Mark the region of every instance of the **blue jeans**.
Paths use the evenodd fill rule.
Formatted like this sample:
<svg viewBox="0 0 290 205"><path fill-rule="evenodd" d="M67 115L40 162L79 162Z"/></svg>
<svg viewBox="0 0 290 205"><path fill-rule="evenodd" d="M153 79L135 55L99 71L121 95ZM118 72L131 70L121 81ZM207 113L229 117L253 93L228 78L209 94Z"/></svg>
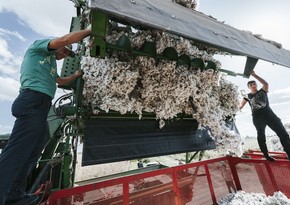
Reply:
<svg viewBox="0 0 290 205"><path fill-rule="evenodd" d="M15 197L20 199L25 196L26 183L29 173L36 164L47 141L47 117L51 104L51 97L45 94L36 91L28 90L22 90L19 95L15 100L12 106L12 114L16 119L8 143L0 155L0 205L4 205L8 191L12 198Z"/></svg>

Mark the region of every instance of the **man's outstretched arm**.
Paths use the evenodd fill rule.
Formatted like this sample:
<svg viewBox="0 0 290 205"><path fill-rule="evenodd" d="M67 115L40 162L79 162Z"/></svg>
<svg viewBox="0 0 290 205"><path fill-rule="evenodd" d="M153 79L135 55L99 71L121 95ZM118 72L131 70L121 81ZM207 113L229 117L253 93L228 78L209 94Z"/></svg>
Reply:
<svg viewBox="0 0 290 205"><path fill-rule="evenodd" d="M80 41L91 34L91 30L89 29L85 30L76 31L72 32L61 37L56 38L50 41L48 48L51 49L58 49L71 44L76 43Z"/></svg>
<svg viewBox="0 0 290 205"><path fill-rule="evenodd" d="M61 77L57 78L57 84L61 86L69 84L70 82L79 77L82 76L83 72L82 74L82 71L78 71L80 70L76 71L73 75L66 77Z"/></svg>
<svg viewBox="0 0 290 205"><path fill-rule="evenodd" d="M256 79L263 85L262 89L267 92L268 92L268 86L269 88L268 83L268 82L258 75L253 71L249 74L251 75Z"/></svg>
<svg viewBox="0 0 290 205"><path fill-rule="evenodd" d="M240 110L243 109L243 108L247 102L248 101L244 98L241 103L239 107Z"/></svg>

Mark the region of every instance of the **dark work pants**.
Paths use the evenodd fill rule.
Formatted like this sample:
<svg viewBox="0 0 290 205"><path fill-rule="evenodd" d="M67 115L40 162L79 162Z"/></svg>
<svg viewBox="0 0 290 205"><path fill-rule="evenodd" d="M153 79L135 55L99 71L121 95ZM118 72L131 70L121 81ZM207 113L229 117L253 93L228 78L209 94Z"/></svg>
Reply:
<svg viewBox="0 0 290 205"><path fill-rule="evenodd" d="M277 135L280 139L280 141L284 149L288 156L289 159L290 157L290 142L289 135L283 125L280 119L275 114L272 110L268 110L268 111L260 113L253 113L253 121L255 128L256 126L258 142L259 146L265 157L268 156L268 151L266 143L266 137L265 132L266 126L269 126Z"/></svg>
<svg viewBox="0 0 290 205"><path fill-rule="evenodd" d="M28 176L34 165L35 166L47 140L44 136L49 136L45 134L47 130L47 117L51 104L51 97L45 94L36 91L28 90L23 90L15 100L12 106L12 113L16 118L12 132L9 139L8 143L0 155L0 205L3 205L8 192L9 191L11 195L19 195L14 197L22 198L25 194L26 182ZM14 189L15 193L12 193Z"/></svg>

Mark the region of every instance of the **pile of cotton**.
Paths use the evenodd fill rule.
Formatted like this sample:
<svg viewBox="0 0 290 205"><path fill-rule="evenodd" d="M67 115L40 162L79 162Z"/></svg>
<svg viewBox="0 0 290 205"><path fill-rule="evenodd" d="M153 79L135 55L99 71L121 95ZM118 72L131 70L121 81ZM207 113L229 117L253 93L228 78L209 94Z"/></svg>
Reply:
<svg viewBox="0 0 290 205"><path fill-rule="evenodd" d="M106 43L115 44L121 36L126 36L130 40L132 49L139 50L145 42L155 42L156 46L156 55L162 55L163 50L169 47L175 48L179 56L186 55L192 59L197 58L202 59L206 68L208 63L212 62L216 65L216 69L193 67L188 67L188 65L180 64L175 60L165 60L157 59L153 57L133 55L129 52L119 51L112 51L106 58L90 57L88 48L85 56L81 59L81 67L84 72L83 78L85 82L83 92L84 104L90 106L96 115L101 111L116 111L121 114L130 113L135 113L139 115L139 119L142 119L142 113L154 113L159 123L161 129L165 125L164 121L174 119L178 114L183 113L190 116L198 121L200 128L205 127L210 127L212 136L217 142L218 149L229 151L241 155L240 144L241 146L241 137L236 133L234 133L225 126L225 119L233 117L238 110L239 102L239 93L237 87L218 71L222 64L212 57L215 53L214 49L209 48L203 49L198 48L192 41L167 33L155 30L138 30L111 22L106 37ZM89 48L91 41L88 37L85 41L85 45Z"/></svg>

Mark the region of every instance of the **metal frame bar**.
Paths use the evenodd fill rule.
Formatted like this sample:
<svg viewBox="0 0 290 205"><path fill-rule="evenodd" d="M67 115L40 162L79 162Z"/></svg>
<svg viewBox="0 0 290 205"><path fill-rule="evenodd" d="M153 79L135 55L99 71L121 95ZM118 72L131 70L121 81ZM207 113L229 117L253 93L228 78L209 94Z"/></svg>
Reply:
<svg viewBox="0 0 290 205"><path fill-rule="evenodd" d="M69 197L78 194L95 190L114 185L123 184L123 196L124 204L130 204L129 184L131 181L138 180L145 178L152 177L159 175L167 175L172 176L172 188L176 195L175 204L179 205L180 201L180 194L178 189L180 181L178 181L177 176L177 171L185 170L191 168L196 168L200 166L204 166L206 173L210 192L213 204L217 204L217 201L213 185L212 183L210 171L208 167L209 164L215 163L223 161L227 161L230 166L235 183L238 190L242 190L236 168L236 165L246 163L253 164L260 163L265 164L265 166L270 166L269 162L265 160L251 159L243 159L235 157L223 157L204 161L191 163L174 167L157 170L152 171L135 175L128 176L120 178L112 179L91 184L81 186L64 190L56 191L51 195L49 199L49 203L52 204L56 203L58 199ZM275 161L279 164L284 164L288 163L288 161ZM275 190L279 190L277 184L276 184ZM273 176L273 174L270 170L269 174Z"/></svg>
<svg viewBox="0 0 290 205"><path fill-rule="evenodd" d="M210 191L213 204L217 204L217 202L214 190L213 185L211 178L210 172L208 166L208 164L205 164L204 166L206 173L209 187Z"/></svg>
<svg viewBox="0 0 290 205"><path fill-rule="evenodd" d="M90 51L90 55L94 57L97 56L101 56L99 57L104 58L106 55L106 40L105 42L108 19L108 16L103 13L95 11L92 11L91 14L92 26L93 46Z"/></svg>
<svg viewBox="0 0 290 205"><path fill-rule="evenodd" d="M178 183L176 172L187 169L205 165L222 161L226 161L229 159L226 157L223 157L215 159L207 160L199 162L191 163L175 167L167 168L139 174L135 175L128 176L120 178L112 179L104 181L86 185L81 186L67 189L65 189L53 192L49 199L49 203L55 204L58 199L63 198L69 197L74 195L99 189L110 186L121 184L128 184L132 181L159 175L171 175L172 177L172 183L174 191L176 194L177 199L176 202L180 198L178 188ZM213 191L212 194L211 192L214 205L215 203L214 202L215 196ZM126 186L128 185L124 185L124 191L126 191ZM127 193L122 193L127 196L128 196ZM206 178L210 181L212 179ZM212 190L213 190L213 186L211 185L212 186ZM128 199L124 199L124 201L126 200Z"/></svg>

